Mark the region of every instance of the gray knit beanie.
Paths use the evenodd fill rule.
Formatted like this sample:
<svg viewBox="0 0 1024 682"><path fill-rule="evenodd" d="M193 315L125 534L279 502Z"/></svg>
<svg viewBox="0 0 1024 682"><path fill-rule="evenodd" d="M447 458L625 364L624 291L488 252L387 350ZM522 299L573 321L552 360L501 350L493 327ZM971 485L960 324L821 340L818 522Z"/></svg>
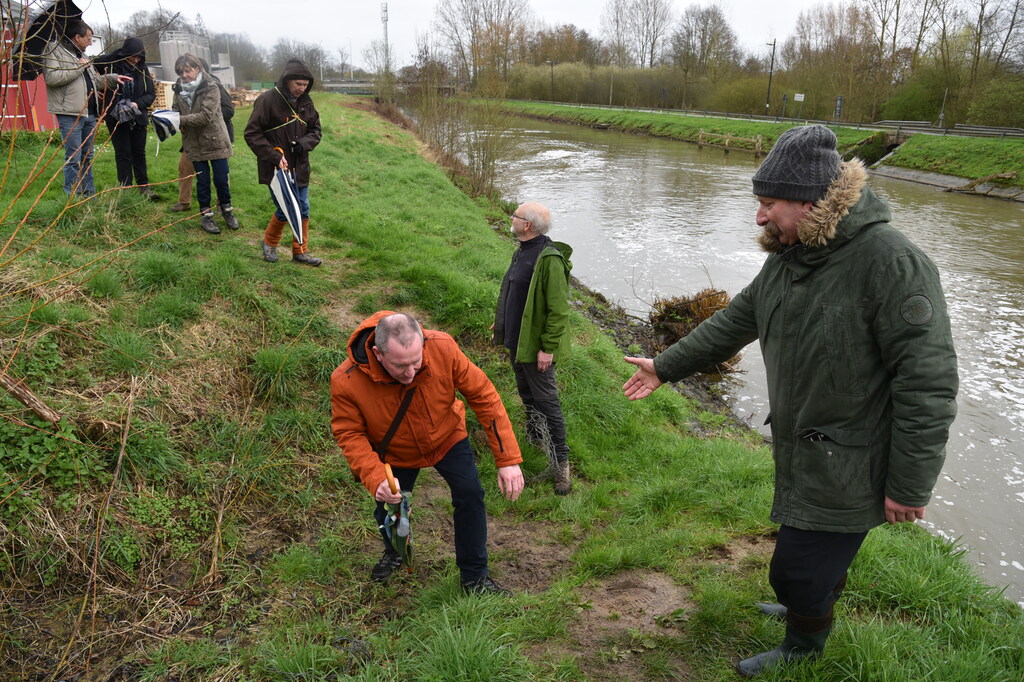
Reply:
<svg viewBox="0 0 1024 682"><path fill-rule="evenodd" d="M815 202L823 196L839 172L840 157L837 151L837 139L834 133L823 125L816 124L789 129L781 135L752 178L754 195L772 198Z"/></svg>

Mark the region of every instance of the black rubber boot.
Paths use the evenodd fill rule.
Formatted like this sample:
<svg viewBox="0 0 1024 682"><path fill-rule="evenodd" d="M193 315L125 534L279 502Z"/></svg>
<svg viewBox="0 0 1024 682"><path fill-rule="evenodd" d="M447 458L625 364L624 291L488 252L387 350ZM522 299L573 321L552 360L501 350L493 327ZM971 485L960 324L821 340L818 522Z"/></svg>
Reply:
<svg viewBox="0 0 1024 682"><path fill-rule="evenodd" d="M743 676L754 677L768 669L806 658L815 658L822 653L833 622L833 615L831 611L823 617L803 617L788 611L786 618L786 632L783 642L776 648L739 661L737 671Z"/></svg>
<svg viewBox="0 0 1024 682"><path fill-rule="evenodd" d="M756 602L756 605L763 614L785 621L788 609L788 608L782 604L765 602Z"/></svg>
<svg viewBox="0 0 1024 682"><path fill-rule="evenodd" d="M788 609L783 604L764 602L756 602L756 605L763 614L777 618L780 620L785 620ZM833 589L833 593L834 603L839 600L843 593L848 579L848 574L844 574L842 578Z"/></svg>

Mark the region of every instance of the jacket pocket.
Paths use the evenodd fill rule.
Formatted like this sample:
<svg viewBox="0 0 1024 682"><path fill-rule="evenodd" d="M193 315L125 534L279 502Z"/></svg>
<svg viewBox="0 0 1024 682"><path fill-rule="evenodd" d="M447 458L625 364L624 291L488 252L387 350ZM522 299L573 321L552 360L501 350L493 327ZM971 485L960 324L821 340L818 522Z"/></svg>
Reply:
<svg viewBox="0 0 1024 682"><path fill-rule="evenodd" d="M855 351L853 340L853 319L859 309L853 306L824 304L822 308L822 326L831 391L836 395L859 396L864 395L864 386L859 374L858 360L859 356Z"/></svg>
<svg viewBox="0 0 1024 682"><path fill-rule="evenodd" d="M797 496L813 506L828 509L862 509L875 503L876 494L872 466L872 456L873 450L870 446L870 430L860 430L838 429L830 427L813 427L800 431L794 445L795 453L795 481L797 485Z"/></svg>

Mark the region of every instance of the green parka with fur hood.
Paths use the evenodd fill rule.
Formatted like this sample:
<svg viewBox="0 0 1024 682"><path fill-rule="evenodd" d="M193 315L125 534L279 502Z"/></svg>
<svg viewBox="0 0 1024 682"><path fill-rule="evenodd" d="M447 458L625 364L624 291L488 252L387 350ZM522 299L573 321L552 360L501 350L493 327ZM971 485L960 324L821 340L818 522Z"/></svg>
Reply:
<svg viewBox="0 0 1024 682"><path fill-rule="evenodd" d="M757 338L766 364L776 478L771 520L805 530L862 532L884 522L884 497L909 506L926 506L943 463L948 430L956 414L957 366L945 301L936 267L924 253L891 225L889 207L866 186L867 173L860 161L842 162L837 179L798 227L799 243L787 247L766 231L761 236L761 246L770 253L759 274L732 302L654 360L659 379L673 382L731 357Z"/></svg>

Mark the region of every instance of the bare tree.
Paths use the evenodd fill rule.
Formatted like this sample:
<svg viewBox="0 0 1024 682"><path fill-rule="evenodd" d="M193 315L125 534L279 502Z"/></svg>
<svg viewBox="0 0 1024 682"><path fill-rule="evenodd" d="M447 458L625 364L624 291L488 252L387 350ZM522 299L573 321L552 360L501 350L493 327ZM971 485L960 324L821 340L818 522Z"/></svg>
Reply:
<svg viewBox="0 0 1024 682"><path fill-rule="evenodd" d="M485 70L501 79L507 78L511 66L519 55L525 54L525 29L530 16L530 11L526 0L440 0L436 9L435 28L441 43L448 51L459 72L469 81L476 84Z"/></svg>
<svg viewBox="0 0 1024 682"><path fill-rule="evenodd" d="M637 63L637 56L634 51L630 33L633 22L631 17L632 7L632 0L609 0L602 13L601 22L605 46L607 50L610 64L624 69Z"/></svg>
<svg viewBox="0 0 1024 682"><path fill-rule="evenodd" d="M635 53L641 66L652 68L660 61L664 47L664 43L669 32L672 22L671 4L670 0L633 0L630 14L633 24L633 29L632 33L635 44Z"/></svg>

